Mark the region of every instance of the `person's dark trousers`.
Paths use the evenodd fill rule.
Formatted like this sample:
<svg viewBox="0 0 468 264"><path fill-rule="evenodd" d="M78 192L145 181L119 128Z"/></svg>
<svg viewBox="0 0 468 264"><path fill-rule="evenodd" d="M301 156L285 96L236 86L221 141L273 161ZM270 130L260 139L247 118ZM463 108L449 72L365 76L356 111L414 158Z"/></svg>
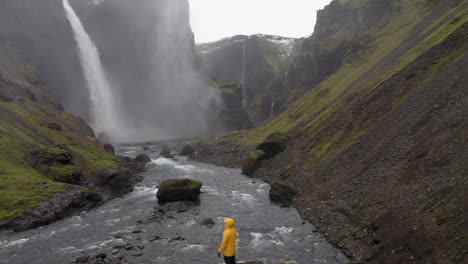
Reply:
<svg viewBox="0 0 468 264"><path fill-rule="evenodd" d="M228 264L236 264L235 256L229 257L224 256L225 263Z"/></svg>

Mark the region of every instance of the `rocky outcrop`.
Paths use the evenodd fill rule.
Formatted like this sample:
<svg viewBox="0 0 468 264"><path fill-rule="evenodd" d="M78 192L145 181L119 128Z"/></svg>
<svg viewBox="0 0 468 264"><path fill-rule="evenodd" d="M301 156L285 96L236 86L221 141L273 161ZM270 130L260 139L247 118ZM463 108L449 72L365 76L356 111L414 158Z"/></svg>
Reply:
<svg viewBox="0 0 468 264"><path fill-rule="evenodd" d="M244 162L242 168L242 174L246 175L247 176L252 176L252 175L258 167L259 167L262 160L266 155L264 151L262 150L257 150L252 152L251 152Z"/></svg>
<svg viewBox="0 0 468 264"><path fill-rule="evenodd" d="M212 83L212 85L217 87L220 92L222 101L223 103L221 108L220 117L220 121L223 125L223 129L227 131L248 129L252 127L249 117L243 106L242 86L238 83L230 82L218 82L220 81Z"/></svg>
<svg viewBox="0 0 468 264"><path fill-rule="evenodd" d="M271 184L271 188L269 192L269 196L270 200L283 206L289 206L293 203L293 198L297 195L297 191L296 191L291 187L286 184L279 182L273 182L275 183Z"/></svg>
<svg viewBox="0 0 468 264"><path fill-rule="evenodd" d="M170 180L166 180L161 183L158 187L157 197L160 202L171 202L188 200L192 201L197 200L199 195L201 192L202 183L194 180L188 179L172 179Z"/></svg>
<svg viewBox="0 0 468 264"><path fill-rule="evenodd" d="M262 150L265 154L264 158L266 159L270 159L274 157L285 150L287 147L287 137L283 133L275 132L268 136L257 148L257 150Z"/></svg>

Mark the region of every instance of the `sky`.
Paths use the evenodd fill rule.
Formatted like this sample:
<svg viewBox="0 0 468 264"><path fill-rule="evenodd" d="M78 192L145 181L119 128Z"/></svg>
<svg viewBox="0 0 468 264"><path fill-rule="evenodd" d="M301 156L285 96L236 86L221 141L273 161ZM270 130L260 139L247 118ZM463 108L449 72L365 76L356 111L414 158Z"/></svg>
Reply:
<svg viewBox="0 0 468 264"><path fill-rule="evenodd" d="M192 29L195 34L195 41L198 43L205 43L240 34L250 35L259 33L277 35L288 37L302 37L312 34L314 29L316 18L316 11L322 8L331 2L331 0L190 0L191 14L191 23Z"/></svg>

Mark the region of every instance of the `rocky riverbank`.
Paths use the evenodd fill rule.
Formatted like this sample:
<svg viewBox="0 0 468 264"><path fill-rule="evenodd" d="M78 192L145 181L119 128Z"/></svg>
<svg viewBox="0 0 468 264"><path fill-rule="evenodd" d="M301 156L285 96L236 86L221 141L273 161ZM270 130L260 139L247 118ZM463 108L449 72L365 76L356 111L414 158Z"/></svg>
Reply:
<svg viewBox="0 0 468 264"><path fill-rule="evenodd" d="M145 168L145 164L128 157L120 157L120 165L118 168L108 167L102 167L92 172L90 178L80 174L74 178L74 184L67 185L65 190L42 202L40 206L31 208L20 217L0 221L0 229L7 230L21 231L49 224L53 222L64 218L80 211L87 210L100 205L113 199L124 195L132 191L135 184L141 181L143 177L137 173L143 172ZM48 183L44 181L36 183L47 187Z"/></svg>

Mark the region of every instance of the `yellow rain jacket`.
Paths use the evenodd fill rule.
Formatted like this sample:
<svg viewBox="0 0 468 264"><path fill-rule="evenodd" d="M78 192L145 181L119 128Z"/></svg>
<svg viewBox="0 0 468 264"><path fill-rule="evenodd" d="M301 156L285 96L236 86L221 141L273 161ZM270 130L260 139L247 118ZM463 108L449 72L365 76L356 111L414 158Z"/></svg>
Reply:
<svg viewBox="0 0 468 264"><path fill-rule="evenodd" d="M225 230L223 233L223 237L221 245L218 251L218 253L222 254L227 257L230 257L235 256L236 252L236 243L237 231L233 228L235 223L233 219L229 218L228 218L226 219L225 220Z"/></svg>

